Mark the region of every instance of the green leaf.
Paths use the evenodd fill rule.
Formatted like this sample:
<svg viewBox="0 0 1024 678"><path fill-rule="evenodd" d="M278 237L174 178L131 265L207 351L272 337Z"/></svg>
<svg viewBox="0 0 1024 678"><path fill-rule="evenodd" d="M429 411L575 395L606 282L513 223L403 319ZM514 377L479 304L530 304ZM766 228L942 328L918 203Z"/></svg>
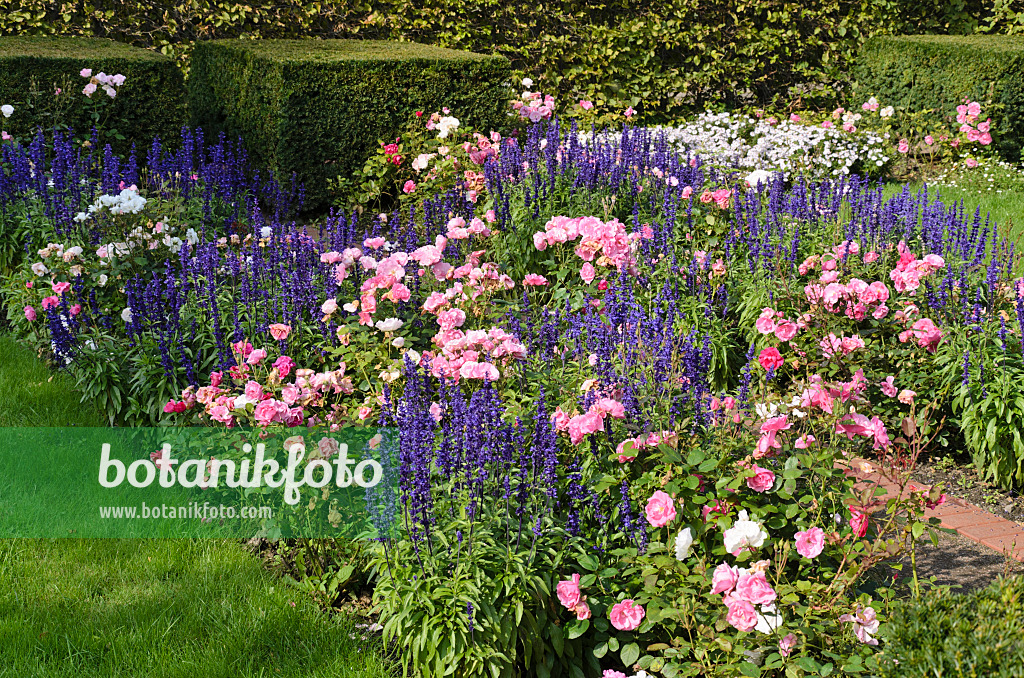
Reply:
<svg viewBox="0 0 1024 678"><path fill-rule="evenodd" d="M639 659L640 653L640 649L637 643L630 643L621 649L620 654L620 658L625 666L630 667Z"/></svg>

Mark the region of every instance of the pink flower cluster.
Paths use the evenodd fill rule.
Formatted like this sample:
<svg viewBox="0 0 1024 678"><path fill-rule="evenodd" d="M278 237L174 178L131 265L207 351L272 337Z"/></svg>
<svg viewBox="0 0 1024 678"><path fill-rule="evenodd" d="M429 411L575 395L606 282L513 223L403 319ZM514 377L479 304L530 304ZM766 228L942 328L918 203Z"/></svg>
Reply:
<svg viewBox="0 0 1024 678"><path fill-rule="evenodd" d="M581 578L580 574L575 573L570 580L560 580L556 586L556 594L561 604L566 608L576 614L579 621L591 618L591 612L589 606L586 601L586 596L583 596L580 587L580 582Z"/></svg>
<svg viewBox="0 0 1024 678"><path fill-rule="evenodd" d="M935 271L945 267L945 260L937 254L928 254L919 260L909 251L905 242L901 240L897 246L900 259L895 269L890 272L890 278L898 292L906 291L912 294L920 287L920 280Z"/></svg>
<svg viewBox="0 0 1024 678"><path fill-rule="evenodd" d="M461 378L495 381L502 375L492 361L500 361L506 365L510 360L526 358L526 350L516 337L497 327L486 330L470 330L465 332L460 329L466 317L462 310L457 308L439 313L438 320L441 331L433 337L432 342L440 348L436 355L423 354L429 361L429 369L434 376L446 378L456 382Z"/></svg>
<svg viewBox="0 0 1024 678"><path fill-rule="evenodd" d="M625 418L625 411L622 402L609 398L601 398L591 405L586 413L570 417L558 407L552 417L557 431L567 432L573 445L578 445L586 435L604 430L604 423L607 416L619 419Z"/></svg>
<svg viewBox="0 0 1024 678"><path fill-rule="evenodd" d="M935 353L936 350L944 335L942 331L936 326L932 320L925 318L916 321L909 329L899 333L899 338L902 343L906 343L912 340L930 353Z"/></svg>
<svg viewBox="0 0 1024 678"><path fill-rule="evenodd" d="M519 114L520 118L532 122L537 122L543 119L550 119L554 112L555 104L553 96L549 95L543 95L539 92L524 92L521 99L511 101L513 110Z"/></svg>
<svg viewBox="0 0 1024 678"><path fill-rule="evenodd" d="M756 606L771 606L777 598L776 592L767 580L765 573L769 565L769 561L759 561L746 570L722 563L713 571L711 594L723 594L723 601L728 610L726 621L739 631L750 631L758 625L759 615Z"/></svg>
<svg viewBox="0 0 1024 678"><path fill-rule="evenodd" d="M617 445L616 449L617 459L619 463L623 463L630 462L635 460L637 451L646 447L657 448L662 442L676 438L676 433L671 431L663 431L659 433L640 434L634 438L628 438ZM625 446L629 442L632 446L632 450L626 450Z"/></svg>
<svg viewBox="0 0 1024 678"><path fill-rule="evenodd" d="M864 415L852 412L836 424L836 432L845 434L850 441L857 435L873 439L873 449L877 450L888 448L891 443L884 423L877 416L870 419Z"/></svg>
<svg viewBox="0 0 1024 678"><path fill-rule="evenodd" d="M545 224L545 230L534 233L533 238L535 248L542 251L551 246L580 239L574 253L586 262L596 261L597 265L612 266L619 270L630 267L634 264L632 253L634 243L641 237L639 233L627 234L624 225L616 219L605 222L596 217L571 218L557 215Z"/></svg>
<svg viewBox="0 0 1024 678"><path fill-rule="evenodd" d="M787 342L794 338L801 327L801 321L795 322L786 319L784 313L776 311L770 308L764 308L762 312L755 323L755 326L759 333L766 335L773 334L781 341Z"/></svg>
<svg viewBox="0 0 1024 678"><path fill-rule="evenodd" d="M713 192L708 190L704 191L699 198L700 202L707 204L713 202L721 209L728 209L730 205L730 200L732 196L732 189L722 188Z"/></svg>
<svg viewBox="0 0 1024 678"><path fill-rule="evenodd" d="M126 78L123 74L109 75L102 72L93 75L92 70L84 67L80 72L81 77L90 79L83 89L83 93L89 98L100 86L109 97L114 98L117 93L116 88L124 84Z"/></svg>
<svg viewBox="0 0 1024 678"><path fill-rule="evenodd" d="M774 450L781 448L781 444L777 439L778 432L789 430L791 426L786 415L782 415L768 420L761 425L760 430L761 435L755 448L753 456L756 459L772 456L774 455ZM769 489L774 482L774 474L772 474L771 481L767 486Z"/></svg>
<svg viewBox="0 0 1024 678"><path fill-rule="evenodd" d="M968 141L988 145L992 143L991 128L991 118L981 122L977 122L981 115L981 105L977 102L973 102L968 99L965 103L957 106L957 115L956 120L960 125L959 132L967 135Z"/></svg>

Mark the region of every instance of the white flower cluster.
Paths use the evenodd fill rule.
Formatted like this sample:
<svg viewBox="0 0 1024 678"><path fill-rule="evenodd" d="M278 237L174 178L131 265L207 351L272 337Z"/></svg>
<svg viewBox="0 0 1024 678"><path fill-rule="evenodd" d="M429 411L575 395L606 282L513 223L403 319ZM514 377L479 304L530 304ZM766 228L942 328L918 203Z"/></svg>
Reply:
<svg viewBox="0 0 1024 678"><path fill-rule="evenodd" d="M890 158L886 154L883 136L867 131L847 132L841 129L815 126L788 121L777 122L738 114L704 112L694 120L679 127L655 127L654 131L663 135L668 143L690 156L699 156L706 164L740 170L761 170L784 173L788 178L799 173L815 179L850 174L857 163L874 168L882 167ZM603 140L618 140L619 134L602 135ZM583 134L585 141L589 134Z"/></svg>
<svg viewBox="0 0 1024 678"><path fill-rule="evenodd" d="M145 207L147 200L138 193L136 187L124 188L120 193L112 195L108 194L99 196L88 209L88 213L80 211L73 220L84 223L92 215L105 209L111 214L117 215L126 214L137 214Z"/></svg>
<svg viewBox="0 0 1024 678"><path fill-rule="evenodd" d="M437 125L438 134L437 137L442 139L447 138L450 132L458 129L460 125L460 121L454 117L450 116L446 116L441 118Z"/></svg>

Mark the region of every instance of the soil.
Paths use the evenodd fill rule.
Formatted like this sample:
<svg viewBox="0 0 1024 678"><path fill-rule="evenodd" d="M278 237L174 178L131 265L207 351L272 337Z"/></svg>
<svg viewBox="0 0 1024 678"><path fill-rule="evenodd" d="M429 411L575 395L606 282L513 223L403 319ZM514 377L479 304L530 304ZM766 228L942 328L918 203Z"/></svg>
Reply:
<svg viewBox="0 0 1024 678"><path fill-rule="evenodd" d="M984 510L1024 526L1024 495L1014 490L1003 490L982 479L971 465L964 463L958 463L947 457L920 460L913 474L914 481L927 485L943 484L943 491L948 495L963 499Z"/></svg>

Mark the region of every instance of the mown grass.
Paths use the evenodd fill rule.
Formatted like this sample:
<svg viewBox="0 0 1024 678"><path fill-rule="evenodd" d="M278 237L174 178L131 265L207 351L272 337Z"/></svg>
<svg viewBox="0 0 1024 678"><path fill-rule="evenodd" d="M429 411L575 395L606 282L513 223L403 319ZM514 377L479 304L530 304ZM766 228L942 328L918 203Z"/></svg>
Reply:
<svg viewBox="0 0 1024 678"><path fill-rule="evenodd" d="M56 540L0 539L0 677L35 678L329 678L379 678L390 674L374 640L364 640L349 620L324 614L312 601L269 572L236 542L223 540ZM71 382L59 373L55 375L30 352L7 337L0 337L0 426L102 426L101 414L81 404ZM74 510L56 505L53 510Z"/></svg>
<svg viewBox="0 0 1024 678"><path fill-rule="evenodd" d="M939 197L945 205L952 206L963 201L965 211L972 216L979 206L983 224L987 214L999 227L999 232L1014 242L1020 242L1024 232L1024 192L1006 190L1000 193L994 192L984 192L949 186L937 186L929 184L928 189L930 198ZM891 183L886 185L884 194L887 198L899 194L903 189L903 184ZM922 187L922 182L909 183L911 191L916 194Z"/></svg>

